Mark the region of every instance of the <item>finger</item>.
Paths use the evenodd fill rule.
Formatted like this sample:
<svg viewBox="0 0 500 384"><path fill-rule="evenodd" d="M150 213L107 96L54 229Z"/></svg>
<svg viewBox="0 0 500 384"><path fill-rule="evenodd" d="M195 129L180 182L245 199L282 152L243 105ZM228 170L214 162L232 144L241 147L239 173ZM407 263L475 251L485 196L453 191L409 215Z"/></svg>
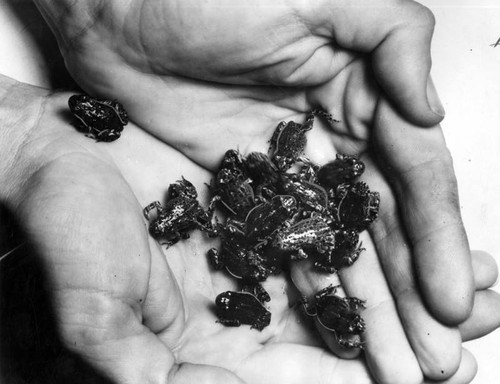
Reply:
<svg viewBox="0 0 500 384"><path fill-rule="evenodd" d="M182 376L192 377L191 372L204 368L177 366L173 355L154 333L143 324L143 305L148 306L148 288L154 289L154 284L148 287L150 271L148 235L145 228L141 210L127 184L113 166L83 151L82 153L63 156L63 161L52 161L49 166L39 170L37 180L22 198L18 213L25 218L26 233L35 244L48 273L61 340L67 348L118 383L167 382L167 378L181 382ZM220 369L207 368L205 375L215 383L222 381L214 376L234 378L229 382L242 383L237 378ZM118 223L115 213L120 212ZM74 214L76 205L78 214Z"/></svg>
<svg viewBox="0 0 500 384"><path fill-rule="evenodd" d="M151 333L148 329L132 319L120 317L113 327L106 329L105 338L97 343L88 339L82 339L75 335L73 343L80 344L79 348L71 348L114 381L121 384L144 383L170 383L174 384L191 383L202 381L208 384L224 383L233 384L244 384L242 380L233 373L228 370L214 366L185 363L177 364L173 355L155 334ZM102 325L97 317L97 324Z"/></svg>
<svg viewBox="0 0 500 384"><path fill-rule="evenodd" d="M143 324L143 305L150 308L145 312L155 312L150 303L148 288L155 290L155 283L148 285L150 272L148 236L140 208L120 175L107 169L108 165L97 160L91 156L65 156L64 162L51 162L50 173L45 169L38 186L43 182L58 187L56 192L45 189L42 194L37 187L31 188L22 205L27 232L45 261L50 280L61 338L66 347L80 356L117 383L166 382L194 382L197 375L205 376L214 383L221 383L221 378L231 383L242 383L235 376L222 369L189 365L178 366L173 355L153 332ZM78 203L78 215L56 215L60 212L74 212L76 200ZM120 212L120 223L115 223L115 212Z"/></svg>
<svg viewBox="0 0 500 384"><path fill-rule="evenodd" d="M475 300L473 310L470 317L464 322L459 325L459 327L463 340L466 341L479 338L497 329L500 325L500 294L492 290L485 290L476 292Z"/></svg>
<svg viewBox="0 0 500 384"><path fill-rule="evenodd" d="M440 127L436 126L427 130L416 130L413 125L403 120L386 101L381 100L378 107L374 135L375 147L380 158L380 163L394 190L400 209L401 220L404 225L413 256L416 273L426 303L433 314L440 320L449 324L458 324L467 318L472 308L474 285L468 242L461 218L458 197L457 185L450 155L445 144Z"/></svg>
<svg viewBox="0 0 500 384"><path fill-rule="evenodd" d="M325 384L329 383L334 384L371 384L376 382L371 378L363 359L342 360L321 348L285 343L269 343L257 353L252 354L236 372L242 379L251 378L246 382L264 384L278 383L287 384L320 383ZM268 367L258 370L254 367Z"/></svg>
<svg viewBox="0 0 500 384"><path fill-rule="evenodd" d="M460 365L456 373L452 376L447 379L441 381L427 380L424 381L424 384L438 384L436 383L445 384L467 384L471 382L474 378L477 372L477 363L474 357L470 352L465 349L462 349L461 360Z"/></svg>
<svg viewBox="0 0 500 384"><path fill-rule="evenodd" d="M151 269L148 287L147 295L142 302L143 319L142 323L154 333L158 335L163 334L167 337L179 333L172 330L179 330L184 324L185 314L181 294L175 278L168 267L163 253L158 243L150 238L151 260ZM170 346L168 339L163 341Z"/></svg>
<svg viewBox="0 0 500 384"><path fill-rule="evenodd" d="M461 339L457 328L444 325L434 318L426 307L420 294L418 284L415 280L411 246L410 248L399 217L398 209L395 199L389 186L369 157L364 159L367 170L363 176L363 180L374 190L379 191L381 198L379 216L369 229L373 239L389 285L397 306L400 318L404 326L406 334L425 376L434 379L441 379L453 374L458 367L460 361Z"/></svg>
<svg viewBox="0 0 500 384"><path fill-rule="evenodd" d="M213 366L184 363L177 364L175 357L160 338L142 323L134 310L121 301L110 302L106 297L102 298L98 307L96 298L81 295L83 297L73 297L70 301L74 303L86 303L93 301L93 305L97 310L89 314L88 308L69 308L75 310L76 318L67 317L68 323L62 323L63 341L68 349L76 353L115 382L121 384L144 383L192 383L201 380L209 384L224 383L233 384L244 384L242 380L228 370ZM164 334L168 334L164 338L168 342L172 337L172 333L178 332L174 324L168 322L168 329L159 329ZM90 325L80 319L88 319Z"/></svg>
<svg viewBox="0 0 500 384"><path fill-rule="evenodd" d="M331 285L336 286L341 283L337 274L329 274L315 270L312 264L308 259L303 261L292 262L290 269L291 278L294 284L301 294L308 299L324 288ZM356 348L349 349L342 346L338 343L337 335L320 324L317 318L314 318L314 322L317 329L323 340L330 350L336 355L343 358L353 358L359 356L360 350ZM342 297L346 296L343 289L339 288L335 293ZM354 336L348 340L355 342L360 342L359 336Z"/></svg>
<svg viewBox="0 0 500 384"><path fill-rule="evenodd" d="M308 9L303 11L313 29L324 35L329 31L333 36L335 43L349 50L372 53L373 70L378 81L390 99L405 116L417 125L424 126L432 126L440 122L445 114L429 75L431 64L430 46L435 22L434 17L430 10L418 3L411 1L370 1L358 0L348 2L330 1L326 4L322 3L312 11Z"/></svg>
<svg viewBox="0 0 500 384"><path fill-rule="evenodd" d="M498 266L494 258L486 252L476 250L471 252L472 260L472 266L474 275L475 283L476 290L482 290L487 289L493 286L496 282L498 278Z"/></svg>
<svg viewBox="0 0 500 384"><path fill-rule="evenodd" d="M362 245L365 250L353 265L340 271L345 290L349 295L357 297L366 301L362 315L366 324L366 330L363 336L367 363L377 382L386 383L399 382L400 377L405 377L407 383L420 383L422 379L422 373L416 356L410 344L398 314L398 309L388 286L374 246L366 232L361 234Z"/></svg>

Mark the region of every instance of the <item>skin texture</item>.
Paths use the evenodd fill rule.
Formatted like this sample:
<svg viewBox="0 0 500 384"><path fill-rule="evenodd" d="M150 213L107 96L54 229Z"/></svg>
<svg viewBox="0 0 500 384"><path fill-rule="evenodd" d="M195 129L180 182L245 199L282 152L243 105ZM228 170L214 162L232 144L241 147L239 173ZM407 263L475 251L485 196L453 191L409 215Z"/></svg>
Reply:
<svg viewBox="0 0 500 384"><path fill-rule="evenodd" d="M379 169L390 172L401 196L407 187L415 196L425 196L418 203L421 215L409 215L404 227L411 241L419 243L425 235L422 231L442 226L441 221L433 219L434 210L426 211L431 195L435 206L444 207L453 222L445 225L444 232L433 232L434 240L428 248L414 246L417 261L439 258L444 267L452 256L457 260L455 269L448 273L457 279L438 279L447 283L445 291L454 293L446 297L434 294L429 267L417 272L424 288L424 297L434 315L444 323L457 324L467 317L472 307L472 279L467 242L457 205L456 186L450 157L438 127L431 130L436 138L429 151L418 151L434 139L422 130L414 134L418 144L411 156L397 156L415 142L404 136L394 144L389 141L398 124L432 126L443 118L428 108L440 109L429 75L430 63L429 49L434 20L431 13L419 4L406 1L365 3L323 2L312 8L293 2L278 3L273 9L252 2L252 12L248 12L248 4L243 1L232 7L223 2L217 7L202 7L196 2L179 2L147 1L130 3L93 1L82 4L36 1L54 31L71 74L88 93L120 99L136 123L178 149L196 162L210 169L216 168L225 149L238 146L243 152L260 146L261 137L269 137L278 120L297 119L313 107L322 107L341 121L325 138L325 144L313 153L323 162L336 152L362 152L370 148L385 158ZM386 118L386 109L378 109L380 98L378 83L403 114ZM429 175L435 175L435 186L443 192L437 196L424 193ZM443 254L439 240L447 234L457 245ZM400 203L406 212L412 212L414 207L400 197ZM379 129L372 129L372 123L383 121ZM368 64L365 53L371 53L373 60ZM173 97L180 99L178 105L170 102ZM239 32L253 30L257 35ZM223 134L226 140L213 140ZM206 114L209 103L214 109ZM404 176L413 181L411 186Z"/></svg>
<svg viewBox="0 0 500 384"><path fill-rule="evenodd" d="M374 190L383 191L381 217L364 241L366 252L353 268L342 273L347 292L368 300L366 356L372 375L379 382L392 382L404 372L409 382L420 382L423 376L467 382L475 368L468 354L461 355L459 330L453 326L468 317L472 308L474 284L468 247L459 215L451 161L438 125L424 130L414 124L429 126L438 122L443 114L431 112L426 95L432 18L428 11L412 2L389 3L396 16L379 3L368 11L336 1L307 10L294 3L279 4L275 9L249 13L244 2L233 8L208 8L205 13L187 12L200 7L196 3L130 2L36 2L52 26L72 75L88 93L120 99L142 131L130 126L129 133L108 149L92 145L74 132L67 132L68 121L52 121L65 106L64 95L50 97L21 87L20 94L34 92L32 109L17 106L9 93L12 109L6 118L13 120L22 109L29 118L25 130L8 129L6 142L20 149L2 172L3 196L21 217L26 217L29 235L40 248L54 277L53 292L59 306L62 331L67 344L119 381L188 382L195 376L221 381L237 380L229 371L235 372L248 382L304 379L282 367L321 365L319 369L305 374L348 379L352 375L369 380L365 365L360 360L338 361L317 347L316 337L307 329L295 330L294 314L281 293L290 281L270 280L275 327L265 334L215 328L207 297L229 288L231 282L184 260L203 253L204 239L168 250L166 265L157 245L148 238L140 212L144 205L163 196L167 185L180 177L179 170L201 188L227 148L265 151L269 137L279 120L301 120L310 108L320 106L332 113L341 123L311 131L308 153L317 162L326 162L338 152L360 153L370 168L365 177ZM324 286L321 279L304 264L291 273L299 292L309 294ZM267 377L255 377L256 367L270 359L278 362ZM328 346L340 355L351 355L337 348L332 335L320 330ZM448 226L434 220L436 207L445 212ZM403 42L413 49L406 55L393 55ZM210 350L210 336L217 332L224 334ZM67 212L75 211L75 200L84 214L69 218ZM497 325L493 322L483 329L463 332L483 334ZM241 30L257 30L261 35L226 33ZM432 326L438 336L429 340L424 330ZM126 212L117 231L115 212ZM218 19L229 20L221 37ZM417 143L427 151L410 150L408 143ZM81 277L82 264L93 266ZM434 93L430 103L439 111ZM373 63L364 56L373 51ZM91 230L98 221L106 226ZM240 364L231 358L242 355ZM204 32L185 35L186 30ZM117 285L114 276L124 276ZM417 305L407 305L409 296ZM393 263L395 253L402 262ZM46 226L47 216L54 225ZM4 86L18 88L7 81Z"/></svg>
<svg viewBox="0 0 500 384"><path fill-rule="evenodd" d="M6 136L20 148L1 172L2 198L17 217L22 217L27 238L36 248L50 280L48 289L53 298L62 338L66 345L118 382L184 383L202 379L206 382L240 383L305 382L365 383L380 382L395 382L388 376L396 369L414 382L421 382L421 374L417 363L398 338L403 327L394 320L396 303L392 301L373 245L368 238L363 240L366 251L354 267L362 269L349 280L371 303L363 314L371 331L366 335L367 366L362 358L343 360L326 351L317 333L298 308L297 286L303 292L313 292L329 283L332 278L309 271L306 263L297 264L291 275L296 287L285 274L266 280L265 287L271 295L272 323L263 331L250 330L249 326L227 328L217 323L212 308L213 299L219 292L234 288L234 282L228 275L211 269L204 254L215 242L198 232L164 252L147 232L141 208L159 196L164 196L167 185L178 179L178 170L164 164L177 164L183 171L183 175L194 182L206 202L206 191L202 184L210 179L210 173L174 149L130 123L122 139L110 144L98 145L70 127L71 122L62 113L70 94L49 92L2 78L2 112L0 117L6 124ZM476 303L471 319L462 324L459 331L467 339L482 335L496 328L500 322L500 296L487 289L497 278L493 258L480 252L472 258L476 281ZM476 371L475 361L468 352L462 350L459 369L445 383L468 383ZM385 362L374 359L387 353L398 353L399 363L390 370L383 372ZM377 316L383 316L393 327L382 335L377 327ZM332 335L322 331L327 343L332 344ZM436 338L446 337L446 332L437 328ZM363 276L363 282L356 282L356 276Z"/></svg>

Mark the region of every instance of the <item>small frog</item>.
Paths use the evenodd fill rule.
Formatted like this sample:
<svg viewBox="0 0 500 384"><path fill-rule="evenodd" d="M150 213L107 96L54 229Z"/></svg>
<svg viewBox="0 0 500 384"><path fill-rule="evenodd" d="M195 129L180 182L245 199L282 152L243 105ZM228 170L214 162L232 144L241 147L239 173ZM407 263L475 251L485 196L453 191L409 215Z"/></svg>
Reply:
<svg viewBox="0 0 500 384"><path fill-rule="evenodd" d="M207 255L211 264L215 269L220 270L225 268L232 276L243 281L252 283L264 281L274 270L268 267L267 262L259 252L247 246L245 241L240 234L221 232L221 249L219 252L215 247L209 250Z"/></svg>
<svg viewBox="0 0 500 384"><path fill-rule="evenodd" d="M283 172L287 171L303 154L307 141L306 132L312 129L314 120L314 113L309 113L303 125L292 121L288 122L281 122L276 128L270 141L270 146L269 153L272 160L280 171Z"/></svg>
<svg viewBox="0 0 500 384"><path fill-rule="evenodd" d="M360 253L364 250L359 243L359 233L353 230L335 230L335 247L328 253L310 252L309 255L314 262L313 264L315 268L330 273L334 273L343 268L352 265L359 257Z"/></svg>
<svg viewBox="0 0 500 384"><path fill-rule="evenodd" d="M336 224L339 228L355 230L359 232L364 230L377 218L380 204L380 194L377 192L372 192L365 182L357 182L353 184L341 184L334 192L334 196L331 200L331 209L332 215L336 220Z"/></svg>
<svg viewBox="0 0 500 384"><path fill-rule="evenodd" d="M254 244L250 243L245 234L244 224L233 219L229 218L224 225L220 225L218 232L221 239L221 246L219 252L216 248L212 248L208 251L207 255L212 266L217 270L225 269L231 275L235 278L241 281L242 285L251 288L260 301L264 302L270 300L269 294L260 286L260 282L265 281L270 274L280 274L282 261L278 253L268 254L261 248L257 249Z"/></svg>
<svg viewBox="0 0 500 384"><path fill-rule="evenodd" d="M219 169L227 169L232 171L235 173L239 172L244 173L245 167L245 159L238 150L233 149L229 149L225 153L220 165Z"/></svg>
<svg viewBox="0 0 500 384"><path fill-rule="evenodd" d="M267 243L275 232L287 222L292 220L298 209L296 200L293 196L285 195L276 195L269 201L265 201L253 208L248 214L245 220L245 233L248 240L262 246Z"/></svg>
<svg viewBox="0 0 500 384"><path fill-rule="evenodd" d="M327 120L330 124L337 121L328 112L316 109L307 114L304 124L300 124L292 121L288 122L281 122L275 130L270 140L269 156L281 172L286 172L292 165L298 161L303 161L308 162L309 160L302 157L304 152L307 141L306 132L312 129L315 116L320 116Z"/></svg>
<svg viewBox="0 0 500 384"><path fill-rule="evenodd" d="M226 326L239 326L242 324L247 324L251 326L251 329L255 329L261 331L270 324L271 318L271 314L255 296L248 292L243 292L227 291L219 294L215 299L216 313L219 322Z"/></svg>
<svg viewBox="0 0 500 384"><path fill-rule="evenodd" d="M167 199L169 200L177 198L193 199L197 199L198 195L197 191L194 185L189 181L182 177L183 178L175 183L170 184L167 192Z"/></svg>
<svg viewBox="0 0 500 384"><path fill-rule="evenodd" d="M297 201L304 213L308 212L309 214L316 212L327 218L329 213L328 206L328 196L326 190L321 186L313 182L307 180L299 174L292 174L288 173L283 175L282 176L282 182L280 186L279 192L285 194L291 195L296 198Z"/></svg>
<svg viewBox="0 0 500 384"><path fill-rule="evenodd" d="M213 196L210 205L210 210L214 209L216 205L222 208L225 213L243 219L255 205L255 198L254 191L251 185L251 180L248 178L243 178L227 169L223 169L218 172L216 179L212 180L211 189Z"/></svg>
<svg viewBox="0 0 500 384"><path fill-rule="evenodd" d="M289 251L292 260L299 260L309 257L305 250L310 248L314 249L321 254L325 253L328 254L335 248L335 236L334 232L323 218L319 215L314 215L309 218L300 221L292 225L283 227L282 229L278 230L274 238L272 245L280 251Z"/></svg>
<svg viewBox="0 0 500 384"><path fill-rule="evenodd" d="M68 102L70 110L78 122L78 128L87 133L86 136L95 139L96 141L111 142L119 138L124 127L128 122L128 117L126 111L120 103L114 100L107 100L94 98L90 96L81 94L83 95L74 95L69 98Z"/></svg>
<svg viewBox="0 0 500 384"><path fill-rule="evenodd" d="M342 297L335 295L338 286L331 285L316 293L312 305L305 296L302 300L305 312L309 316L314 316L323 327L334 332L339 344L347 348L362 348L361 341L353 340L353 336L362 334L365 329L365 324L363 319L358 313L361 308L364 308L364 301L354 297Z"/></svg>
<svg viewBox="0 0 500 384"><path fill-rule="evenodd" d="M266 280L269 275L281 273L283 260L282 253L274 251L270 252L267 246L276 231L283 226L283 223L292 218L296 211L295 199L290 196L280 195L274 197L270 202L266 201L258 205L249 212L245 221L240 221L233 217L229 217L224 224L218 226L218 232L221 239L220 252L215 248L210 249L208 253L209 260L216 270L225 268L233 277L241 280L246 285L251 285ZM259 300L264 301L270 300L266 292L266 296L258 295Z"/></svg>
<svg viewBox="0 0 500 384"><path fill-rule="evenodd" d="M276 189L280 181L280 172L268 155L258 152L251 152L246 156L245 161L246 169L250 178L252 179L253 187L257 195L261 196L266 194L266 192L271 191L266 195L274 194L276 193Z"/></svg>
<svg viewBox="0 0 500 384"><path fill-rule="evenodd" d="M209 211L213 211L217 205L223 209L227 214L232 215L240 219L244 219L247 214L255 205L255 198L254 191L251 185L252 181L247 174L245 168L242 157L236 150L228 150L225 155L216 176L212 181L209 187L213 197L212 198L209 207Z"/></svg>
<svg viewBox="0 0 500 384"><path fill-rule="evenodd" d="M320 167L317 175L319 184L326 188L336 188L343 183L348 183L358 177L364 172L365 166L363 162L355 155L337 154L336 159Z"/></svg>
<svg viewBox="0 0 500 384"><path fill-rule="evenodd" d="M168 246L175 244L180 240L189 238L189 231L193 229L199 229L208 232L210 236L215 236L215 231L212 226L210 214L201 207L197 199L197 193L195 188L192 183L183 178L175 184L170 184L168 195L168 199L164 208L158 200L145 207L143 212L145 217L150 221L150 232L153 237L163 239ZM151 217L150 213L156 209L156 217Z"/></svg>

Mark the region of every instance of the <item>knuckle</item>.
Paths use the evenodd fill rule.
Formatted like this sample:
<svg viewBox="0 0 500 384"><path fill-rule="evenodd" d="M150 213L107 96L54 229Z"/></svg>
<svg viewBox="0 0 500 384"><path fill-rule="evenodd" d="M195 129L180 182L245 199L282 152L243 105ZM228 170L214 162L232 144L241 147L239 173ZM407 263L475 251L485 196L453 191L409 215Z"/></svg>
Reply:
<svg viewBox="0 0 500 384"><path fill-rule="evenodd" d="M123 304L119 304L116 300L101 294L91 294L83 299L72 299L68 298L64 300L66 304L63 310L58 311L59 325L59 331L62 343L72 350L81 350L86 348L105 344L110 341L119 339L127 333L125 329L130 328L134 321L129 310L123 308Z"/></svg>
<svg viewBox="0 0 500 384"><path fill-rule="evenodd" d="M412 24L420 27L424 27L428 29L433 29L436 23L434 14L429 8L419 3L411 1L413 2L408 3L408 19Z"/></svg>
<svg viewBox="0 0 500 384"><path fill-rule="evenodd" d="M428 8L420 4L418 4L418 8L417 17L421 23L425 25L433 28L435 26L436 20L435 22L435 17L432 11Z"/></svg>

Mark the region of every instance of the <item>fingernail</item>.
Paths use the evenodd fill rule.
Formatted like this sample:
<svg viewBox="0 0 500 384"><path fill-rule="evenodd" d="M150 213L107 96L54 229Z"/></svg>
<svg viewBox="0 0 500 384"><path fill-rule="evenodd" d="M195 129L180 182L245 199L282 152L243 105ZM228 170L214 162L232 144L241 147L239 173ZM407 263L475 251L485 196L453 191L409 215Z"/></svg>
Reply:
<svg viewBox="0 0 500 384"><path fill-rule="evenodd" d="M428 103L430 107L433 111L436 114L442 117L446 116L445 115L445 111L442 103L439 97L433 82L431 78L429 76L427 84L427 97Z"/></svg>

